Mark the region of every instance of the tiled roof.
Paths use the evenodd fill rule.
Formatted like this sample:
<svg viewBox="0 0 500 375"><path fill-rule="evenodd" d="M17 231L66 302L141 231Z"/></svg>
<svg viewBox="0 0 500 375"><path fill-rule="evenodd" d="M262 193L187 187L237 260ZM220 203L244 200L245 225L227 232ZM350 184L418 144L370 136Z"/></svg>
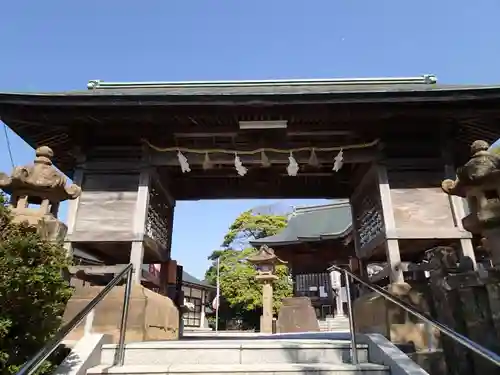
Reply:
<svg viewBox="0 0 500 375"><path fill-rule="evenodd" d="M352 219L351 216L351 208L349 203L342 202L324 205L296 208L289 220L287 227L278 234L257 240L251 241L252 246L271 245L275 245L279 244L284 245L302 242L315 241L323 239L340 238L346 236L351 230Z"/></svg>
<svg viewBox="0 0 500 375"><path fill-rule="evenodd" d="M202 281L196 278L188 273L184 271L183 272L182 277L183 283L187 283L191 284L196 285L213 288L212 284L211 286L207 281Z"/></svg>

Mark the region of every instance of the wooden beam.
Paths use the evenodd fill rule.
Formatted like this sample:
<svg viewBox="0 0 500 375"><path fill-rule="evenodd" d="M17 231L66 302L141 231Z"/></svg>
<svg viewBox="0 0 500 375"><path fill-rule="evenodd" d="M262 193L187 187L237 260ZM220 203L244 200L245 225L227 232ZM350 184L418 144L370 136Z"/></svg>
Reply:
<svg viewBox="0 0 500 375"><path fill-rule="evenodd" d="M143 233L134 233L131 231L124 230L116 231L110 231L106 230L102 231L95 230L91 232L87 231L79 231L77 230L67 235L65 242L84 243L120 243L138 241L143 241L144 237Z"/></svg>
<svg viewBox="0 0 500 375"><path fill-rule="evenodd" d="M288 136L313 136L311 137L318 136L331 136L348 135L352 135L355 133L351 130L332 130L324 131L326 130L308 131L303 131L297 130L299 131L287 131L286 134Z"/></svg>
<svg viewBox="0 0 500 375"><path fill-rule="evenodd" d="M327 199L334 198L345 198L349 197L351 190L347 184L342 184L333 182L325 184L308 184L303 181L296 181L286 178L284 183L267 185L257 184L247 180L242 182L228 185L227 177L222 179L210 181L210 185L198 183L181 183L174 181L172 188L172 193L177 200L224 199L251 199L255 198L264 199L280 199L284 198L309 199L323 198Z"/></svg>
<svg viewBox="0 0 500 375"><path fill-rule="evenodd" d="M234 138L238 136L238 132L236 131L231 132L229 131L219 131L217 130L213 132L177 132L172 134L176 138L206 138L221 137Z"/></svg>
<svg viewBox="0 0 500 375"><path fill-rule="evenodd" d="M386 229L386 237L388 240L409 239L417 240L418 239L472 239L472 234L462 229L454 228L421 228L408 228Z"/></svg>
<svg viewBox="0 0 500 375"><path fill-rule="evenodd" d="M124 264L119 264L115 265L102 265L95 266L93 265L89 266L85 265L71 266L69 268L69 273L73 275L80 271L86 274L90 275L109 274L117 274L121 272L128 265Z"/></svg>
<svg viewBox="0 0 500 375"><path fill-rule="evenodd" d="M96 275L117 274L121 272L128 265L124 264L118 264L116 265L112 265L86 266L88 265L71 266L68 270L70 274L78 276L82 273L85 275ZM156 277L147 271L141 268L141 280L146 281L158 286L160 285L158 276Z"/></svg>
<svg viewBox="0 0 500 375"><path fill-rule="evenodd" d="M185 131L181 131L173 133L174 138L209 138L218 137L235 138L246 133L247 131L238 130L230 131L229 129L223 130L216 129L211 132ZM282 132L284 136L293 137L301 136L310 137L320 137L337 136L354 135L354 132L350 130L329 130L307 131L288 131L284 128ZM265 132L261 134L266 134L264 129ZM277 129L272 129L275 131Z"/></svg>
<svg viewBox="0 0 500 375"><path fill-rule="evenodd" d="M220 178L222 177L230 179L241 179L246 177L242 177L238 175L236 171L232 169L226 169L219 171L221 172L216 174L210 173L203 173L203 171L191 173L188 177L194 179L205 179L207 180ZM336 178L335 172L305 172L303 171L298 173L300 173L300 177L323 177ZM289 175L282 171L276 171L275 177L289 177Z"/></svg>
<svg viewBox="0 0 500 375"><path fill-rule="evenodd" d="M131 161L115 159L115 160L88 161L81 164L80 168L84 171L101 173L105 174L109 172L139 172L148 166L147 162L138 160L136 161Z"/></svg>

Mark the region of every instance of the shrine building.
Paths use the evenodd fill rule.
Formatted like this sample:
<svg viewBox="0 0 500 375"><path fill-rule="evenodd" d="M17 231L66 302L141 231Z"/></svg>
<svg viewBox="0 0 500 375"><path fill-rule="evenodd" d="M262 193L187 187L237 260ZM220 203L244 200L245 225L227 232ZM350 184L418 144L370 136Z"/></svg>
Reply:
<svg viewBox="0 0 500 375"><path fill-rule="evenodd" d="M252 241L251 244L256 247L266 245L274 249L276 255L287 263L293 282L293 295L297 297L309 297L319 320L335 314L336 299L340 297L333 294L332 275L327 270L329 264L347 265L355 256L354 245L352 239L352 224L351 209L348 201L341 202L314 206L297 207L290 216L287 226L278 234Z"/></svg>

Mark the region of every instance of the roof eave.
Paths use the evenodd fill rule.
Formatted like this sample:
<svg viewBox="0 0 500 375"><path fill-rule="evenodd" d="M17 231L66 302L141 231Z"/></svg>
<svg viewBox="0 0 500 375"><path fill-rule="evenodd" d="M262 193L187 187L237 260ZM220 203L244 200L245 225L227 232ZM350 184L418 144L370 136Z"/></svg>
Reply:
<svg viewBox="0 0 500 375"><path fill-rule="evenodd" d="M336 233L322 234L314 236L299 236L296 240L288 241L274 241L270 240L266 241L266 237L259 240L251 241L250 240L250 244L255 247L264 245L275 246L281 246L297 244L302 243L312 242L316 242L324 240L336 239L345 237L350 233L353 228L350 224L346 229L340 232Z"/></svg>
<svg viewBox="0 0 500 375"><path fill-rule="evenodd" d="M271 246L278 246L291 245L299 243L299 241L257 241L250 241L250 244L255 247L266 245Z"/></svg>
<svg viewBox="0 0 500 375"><path fill-rule="evenodd" d="M195 286L200 288L201 289L216 289L216 287L211 285L205 284L200 284L187 281L184 281L183 279L182 283L183 285L188 286Z"/></svg>
<svg viewBox="0 0 500 375"><path fill-rule="evenodd" d="M348 225L343 231L335 233L322 234L320 235L321 239L325 239L326 240L331 239L335 239L342 238L348 235L352 232L352 225Z"/></svg>
<svg viewBox="0 0 500 375"><path fill-rule="evenodd" d="M493 99L500 99L500 86L490 86L492 87L448 88L440 88L421 90L405 90L341 91L325 93L296 93L292 94L274 93L245 94L229 95L181 95L122 93L109 93L93 95L86 94L56 93L0 93L0 105L51 106L142 106L146 105L155 106L195 105L224 105L229 104L233 105L238 102L245 103L273 102L278 103L288 102L296 104L327 103L343 103L354 102L359 103L421 102L432 101L436 102Z"/></svg>

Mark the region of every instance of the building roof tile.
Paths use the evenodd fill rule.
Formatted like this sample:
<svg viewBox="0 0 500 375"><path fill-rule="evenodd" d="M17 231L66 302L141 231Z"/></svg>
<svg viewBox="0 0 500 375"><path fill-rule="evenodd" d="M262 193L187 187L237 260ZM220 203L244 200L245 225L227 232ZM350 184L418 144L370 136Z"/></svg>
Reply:
<svg viewBox="0 0 500 375"><path fill-rule="evenodd" d="M279 233L275 235L252 241L250 242L254 246L260 246L265 244L269 246L278 245L282 245L336 238L341 238L347 235L351 230L352 225L351 208L349 202L331 203L332 204L314 206L300 207L296 208L290 218L287 227Z"/></svg>

